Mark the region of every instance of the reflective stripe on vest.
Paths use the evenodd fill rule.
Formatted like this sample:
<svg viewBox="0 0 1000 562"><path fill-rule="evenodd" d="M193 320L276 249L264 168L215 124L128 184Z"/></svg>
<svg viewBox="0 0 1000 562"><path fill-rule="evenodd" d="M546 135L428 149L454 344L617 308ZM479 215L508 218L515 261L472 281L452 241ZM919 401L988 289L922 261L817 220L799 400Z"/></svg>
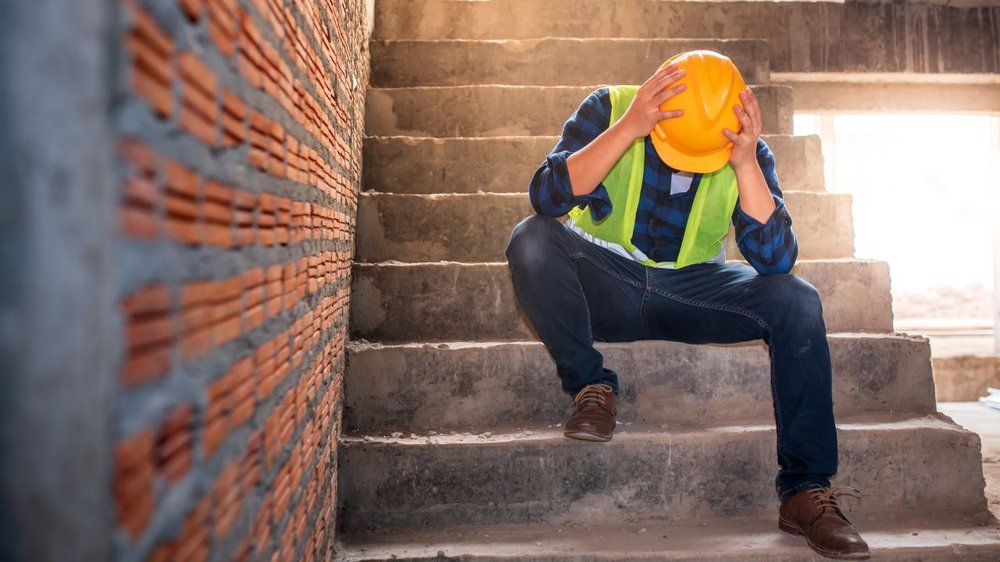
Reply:
<svg viewBox="0 0 1000 562"><path fill-rule="evenodd" d="M588 208L573 208L569 214L575 226L594 237L620 246L637 261L649 266L682 268L691 265L708 261L724 253L723 241L728 232L732 214L738 199L738 189L734 170L728 163L718 171L701 175L676 262L654 262L632 244L636 214L642 187L645 151L645 136L633 141L602 181L611 199L612 211L602 221L594 221ZM610 86L611 112L609 126L619 120L633 100L638 87L634 85Z"/></svg>

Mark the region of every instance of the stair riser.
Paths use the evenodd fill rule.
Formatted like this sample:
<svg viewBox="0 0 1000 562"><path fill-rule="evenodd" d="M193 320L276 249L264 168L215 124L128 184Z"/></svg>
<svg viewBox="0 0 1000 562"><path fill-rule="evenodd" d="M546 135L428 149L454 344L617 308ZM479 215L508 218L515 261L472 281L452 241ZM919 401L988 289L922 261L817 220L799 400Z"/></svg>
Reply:
<svg viewBox="0 0 1000 562"><path fill-rule="evenodd" d="M372 60L372 84L377 87L441 86L493 84L555 86L585 86L604 83L641 84L668 58L676 53L699 49L714 50L732 58L748 83L766 85L769 81L769 63L766 42L745 40L675 39L553 39L485 41L372 41L370 45Z"/></svg>
<svg viewBox="0 0 1000 562"><path fill-rule="evenodd" d="M403 265L354 264L353 272L351 312L352 337L383 342L450 341L486 340L491 341L536 339L517 311L506 263L482 264L435 263ZM816 286L822 296L827 329L831 332L892 332L892 318L888 268L884 262L866 261L806 261L798 264L792 272Z"/></svg>
<svg viewBox="0 0 1000 562"><path fill-rule="evenodd" d="M413 88L369 89L366 106L366 134L383 136L394 135L441 137L484 137L530 135L559 135L565 123L595 86L576 87L504 86L457 86L440 88ZM792 130L792 94L790 88L782 86L758 86L753 89L761 105L763 132L791 134Z"/></svg>
<svg viewBox="0 0 1000 562"><path fill-rule="evenodd" d="M505 554L484 554L495 550L490 542L475 548L472 554L464 554L461 547L451 547L444 558L439 554L441 549L425 545L420 548L416 546L405 551L407 555L390 554L384 555L365 552L361 554L349 554L341 558L342 562L438 562L457 560L464 562L588 562L634 562L640 560L644 562L726 562L737 559L741 562L800 562L818 560L807 548L805 541L798 538L800 542L782 552L766 549L762 552L742 550L737 558L716 555L710 548L696 552L685 551L675 552L664 550L655 554L638 554L628 549L599 552L578 553L541 549L539 553L525 552L526 548L507 545ZM879 549L877 558L881 562L940 562L950 560L958 562L996 562L1000 554L1000 547L988 544L961 545L943 544L939 546ZM946 536L942 543L948 543Z"/></svg>
<svg viewBox="0 0 1000 562"><path fill-rule="evenodd" d="M345 429L350 432L386 434L396 431L418 432L459 430L482 431L513 424L554 424L564 422L570 411L570 398L562 392L552 359L540 343L474 345L439 348L431 346L377 347L357 345L349 352L346 385ZM765 345L739 346L693 346L676 343L647 341L628 344L597 344L607 367L619 372L618 420L679 427L721 425L742 423L773 423L769 358ZM934 389L926 340L889 336L834 336L829 339L833 369L835 413L839 418L864 414L925 414L935 412Z"/></svg>
<svg viewBox="0 0 1000 562"><path fill-rule="evenodd" d="M512 522L605 521L621 518L655 516L677 520L703 517L774 516L777 505L773 484L776 465L773 430L678 434L652 438L619 434L607 443L590 443L556 436L526 440L444 446L418 444L366 443L354 438L340 441L340 499L348 498L341 518L347 530ZM969 517L986 514L978 436L969 432L927 427L899 429L840 429L839 433L839 472L835 483L860 488L866 498L851 510L859 517L904 512L940 517L959 514Z"/></svg>
<svg viewBox="0 0 1000 562"><path fill-rule="evenodd" d="M616 0L611 8L602 0L510 0L502 2L435 0L381 0L376 6L374 33L376 39L517 39L551 37L587 38L592 37L662 38L679 37L743 38L768 40L771 72L953 73L992 74L1000 70L996 52L996 11L991 11L990 2L932 3L927 4L866 2L706 2L643 0Z"/></svg>
<svg viewBox="0 0 1000 562"><path fill-rule="evenodd" d="M460 138L440 139L416 137L369 137L365 138L363 171L365 188L380 192L417 194L490 192L497 193L525 193L531 177L559 140L559 136L538 136L534 137L486 138ZM783 190L824 191L823 159L819 136L763 135L775 154L777 171Z"/></svg>
<svg viewBox="0 0 1000 562"><path fill-rule="evenodd" d="M400 260L406 262L449 261L472 262L502 261L511 229L525 217L534 214L527 195L497 194L483 194L456 196L434 196L366 193L359 198L357 241L357 260L364 261ZM852 197L846 194L788 192L785 199L792 216L798 241L800 259L827 259L853 257ZM734 235L730 234L728 255L732 259L742 259Z"/></svg>

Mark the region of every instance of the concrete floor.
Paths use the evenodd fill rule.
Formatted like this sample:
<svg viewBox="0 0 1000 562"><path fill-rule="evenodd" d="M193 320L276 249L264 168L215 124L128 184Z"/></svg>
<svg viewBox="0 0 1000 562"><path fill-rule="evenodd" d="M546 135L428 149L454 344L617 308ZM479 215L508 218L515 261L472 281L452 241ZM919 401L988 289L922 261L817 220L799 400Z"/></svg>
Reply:
<svg viewBox="0 0 1000 562"><path fill-rule="evenodd" d="M942 402L937 404L940 412L950 417L958 424L979 434L982 440L983 469L986 481L986 493L991 511L1000 519L1000 410L991 409L977 402Z"/></svg>

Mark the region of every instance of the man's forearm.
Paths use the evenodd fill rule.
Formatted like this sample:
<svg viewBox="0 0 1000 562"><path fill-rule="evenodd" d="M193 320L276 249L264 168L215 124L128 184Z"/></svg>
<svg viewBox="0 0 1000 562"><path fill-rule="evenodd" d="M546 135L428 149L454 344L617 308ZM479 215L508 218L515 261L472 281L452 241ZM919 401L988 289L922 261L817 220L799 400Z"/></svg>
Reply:
<svg viewBox="0 0 1000 562"><path fill-rule="evenodd" d="M775 203L758 163L755 161L735 169L739 193L739 203L742 210L748 215L762 223L766 222L776 208Z"/></svg>
<svg viewBox="0 0 1000 562"><path fill-rule="evenodd" d="M586 146L568 157L566 163L573 194L577 196L589 194L596 188L621 157L635 138L620 126L622 122L618 121L603 132Z"/></svg>

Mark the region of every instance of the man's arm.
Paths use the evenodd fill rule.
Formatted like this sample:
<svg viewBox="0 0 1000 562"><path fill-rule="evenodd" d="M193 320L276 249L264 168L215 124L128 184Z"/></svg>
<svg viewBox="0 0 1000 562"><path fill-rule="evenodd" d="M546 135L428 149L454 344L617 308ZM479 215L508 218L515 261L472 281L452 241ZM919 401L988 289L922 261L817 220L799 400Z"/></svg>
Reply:
<svg viewBox="0 0 1000 562"><path fill-rule="evenodd" d="M757 157L760 136L762 129L762 120L759 104L751 89L747 87L740 94L740 99L743 106L735 105L734 110L742 126L740 133L734 133L725 128L722 133L734 144L730 158L730 162L736 173L739 192L739 204L742 210L759 222L765 222L773 212L775 207Z"/></svg>
<svg viewBox="0 0 1000 562"><path fill-rule="evenodd" d="M735 229L735 236L741 253L760 274L764 275L788 273L794 265L798 255L797 239L792 228L792 219L784 204L775 166L774 154L763 140L758 140L756 155L757 164L762 176L765 180L768 197L774 210L762 221L746 212L743 205L737 205L732 218Z"/></svg>
<svg viewBox="0 0 1000 562"><path fill-rule="evenodd" d="M781 199L781 193L774 167L774 157L766 143L760 139L762 124L759 104L750 88L746 88L740 95L742 105L733 106L742 127L738 134L724 128L723 134L734 144L730 160L736 172L739 194L739 202L733 216L737 242L741 251L750 264L762 275L784 273L790 271L797 257L798 250L797 241L791 227L791 219Z"/></svg>
<svg viewBox="0 0 1000 562"><path fill-rule="evenodd" d="M659 120L681 116L681 111L659 111L659 105L684 89L684 84L670 87L684 75L672 64L654 73L637 91L635 98L621 119L609 128L610 104L607 88L601 88L590 94L577 111L565 124L560 141L535 173L529 186L529 196L536 213L549 216L561 216L577 205L589 204L596 219L602 218L610 212L610 200L601 182L634 139L648 135Z"/></svg>
<svg viewBox="0 0 1000 562"><path fill-rule="evenodd" d="M679 117L683 114L683 110L661 111L658 106L685 89L686 84L672 85L684 76L684 70L678 70L677 65L669 65L651 75L638 89L632 102L622 118L608 128L584 148L570 156L567 163L573 194L584 195L592 192L607 175L625 151L635 139L647 136L660 120Z"/></svg>

